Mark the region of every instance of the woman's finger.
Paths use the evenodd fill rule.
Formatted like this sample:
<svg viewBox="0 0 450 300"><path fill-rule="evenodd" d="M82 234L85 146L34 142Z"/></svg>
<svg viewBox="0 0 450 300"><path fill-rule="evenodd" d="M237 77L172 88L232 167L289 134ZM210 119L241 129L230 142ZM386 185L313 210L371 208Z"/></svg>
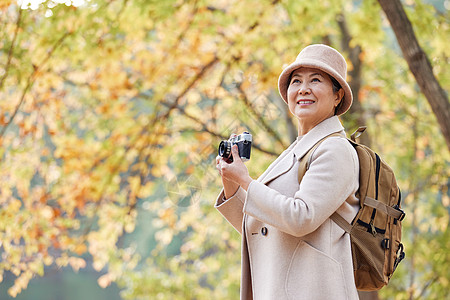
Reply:
<svg viewBox="0 0 450 300"><path fill-rule="evenodd" d="M238 146L237 145L233 145L231 150L232 150L233 161L240 160L241 160L238 149Z"/></svg>
<svg viewBox="0 0 450 300"><path fill-rule="evenodd" d="M216 158L216 169L220 172L218 173L222 176L223 174L222 173L223 165L224 161L222 157L218 156Z"/></svg>

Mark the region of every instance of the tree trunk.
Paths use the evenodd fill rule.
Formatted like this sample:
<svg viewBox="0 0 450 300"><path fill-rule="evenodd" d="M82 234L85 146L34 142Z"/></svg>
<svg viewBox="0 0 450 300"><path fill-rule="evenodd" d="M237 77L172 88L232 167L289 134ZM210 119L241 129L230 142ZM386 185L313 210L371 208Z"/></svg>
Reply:
<svg viewBox="0 0 450 300"><path fill-rule="evenodd" d="M362 63L360 56L362 50L360 46L350 47L351 36L347 26L345 15L343 13L337 16L337 22L341 32L341 45L342 49L348 56L353 66L352 70L350 70L348 75L351 79L349 83L353 93L353 103L348 113L344 114L342 117L347 124L351 124L356 130L360 126L366 125L366 119L364 109L360 103L359 94L361 83L361 75ZM378 293L377 291L366 292L358 291L358 293L360 300L379 300ZM366 131L360 138L360 142L365 145L370 147L370 139L369 135Z"/></svg>
<svg viewBox="0 0 450 300"><path fill-rule="evenodd" d="M346 53L352 64L353 68L348 73L348 77L351 78L349 82L353 95L353 103L348 112L342 116L342 118L346 124L351 126L352 132L361 126L365 126L367 121L364 110L359 99L359 93L361 86L361 79L362 63L360 56L362 50L360 46L351 47L349 42L353 39L348 29L345 15L342 13L337 16L337 22L341 32L341 44L342 50ZM360 138L359 142L369 147L371 146L370 138L368 132L365 132Z"/></svg>
<svg viewBox="0 0 450 300"><path fill-rule="evenodd" d="M410 70L413 74L422 92L426 97L439 124L441 131L444 136L448 148L450 151L450 105L449 100L445 92L433 74L432 67L425 53L419 45L411 24L404 10L400 0L378 0L379 3L386 15L396 36L398 42L404 57L408 64Z"/></svg>

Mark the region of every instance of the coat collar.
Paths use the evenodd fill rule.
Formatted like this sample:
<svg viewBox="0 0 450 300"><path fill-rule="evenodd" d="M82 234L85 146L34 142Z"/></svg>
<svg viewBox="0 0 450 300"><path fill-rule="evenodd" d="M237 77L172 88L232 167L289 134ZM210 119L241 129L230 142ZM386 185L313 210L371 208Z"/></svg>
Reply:
<svg viewBox="0 0 450 300"><path fill-rule="evenodd" d="M337 116L333 116L323 121L317 125L310 131L302 137L300 142L298 142L292 150L298 160L300 160L308 151L310 149L319 141L325 137L329 135L337 132L341 133L345 136L344 128L340 122L339 118Z"/></svg>
<svg viewBox="0 0 450 300"><path fill-rule="evenodd" d="M260 177L258 180L265 184L266 184L278 177L287 172L292 168L296 161L300 160L319 140L333 133L338 132L344 133L344 129L337 116L334 116L323 121L302 137L293 142L269 167Z"/></svg>

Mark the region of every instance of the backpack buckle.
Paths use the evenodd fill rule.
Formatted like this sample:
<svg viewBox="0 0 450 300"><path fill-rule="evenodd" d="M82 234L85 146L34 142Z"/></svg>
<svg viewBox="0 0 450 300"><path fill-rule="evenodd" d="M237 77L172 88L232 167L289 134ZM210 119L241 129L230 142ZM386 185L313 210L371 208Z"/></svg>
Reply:
<svg viewBox="0 0 450 300"><path fill-rule="evenodd" d="M402 213L401 214L397 219L399 221L403 221L403 219L404 219L406 215L404 211L401 209L400 209L398 205L395 205L394 208Z"/></svg>
<svg viewBox="0 0 450 300"><path fill-rule="evenodd" d="M356 139L359 138L360 135L365 131L367 127L366 126L362 126L358 128L355 132L351 134L351 140L356 143Z"/></svg>
<svg viewBox="0 0 450 300"><path fill-rule="evenodd" d="M400 262L405 258L405 254L403 244L400 243L399 248L397 251L397 256L394 262L394 270L393 268L394 272Z"/></svg>

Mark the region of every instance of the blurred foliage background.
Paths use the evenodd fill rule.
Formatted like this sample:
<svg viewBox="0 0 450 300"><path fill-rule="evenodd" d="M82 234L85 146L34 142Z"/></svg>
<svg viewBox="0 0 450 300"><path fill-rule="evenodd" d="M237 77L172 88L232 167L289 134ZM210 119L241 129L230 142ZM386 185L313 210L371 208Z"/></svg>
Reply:
<svg viewBox="0 0 450 300"><path fill-rule="evenodd" d="M348 58L350 82L355 95L355 105L341 120L350 133L360 125L367 125L369 133L364 140L392 166L399 180L406 216L403 237L407 255L388 286L379 292L380 299L447 299L450 288L450 245L449 224L450 202L450 154L432 111L408 69L386 17L375 0L354 1L334 0L312 1L276 0L65 0L14 1L0 0L0 280L0 299L41 299L238 299L240 264L240 237L212 207L222 184L214 167L217 145L231 134L249 130L255 138L252 159L247 163L252 177L256 178L296 137L296 125L277 91L277 79L284 66L293 61L300 50L311 43L327 43L340 51ZM404 0L403 4L420 43L431 62L435 76L447 92L450 85L449 58L450 25L449 21L450 1Z"/></svg>

